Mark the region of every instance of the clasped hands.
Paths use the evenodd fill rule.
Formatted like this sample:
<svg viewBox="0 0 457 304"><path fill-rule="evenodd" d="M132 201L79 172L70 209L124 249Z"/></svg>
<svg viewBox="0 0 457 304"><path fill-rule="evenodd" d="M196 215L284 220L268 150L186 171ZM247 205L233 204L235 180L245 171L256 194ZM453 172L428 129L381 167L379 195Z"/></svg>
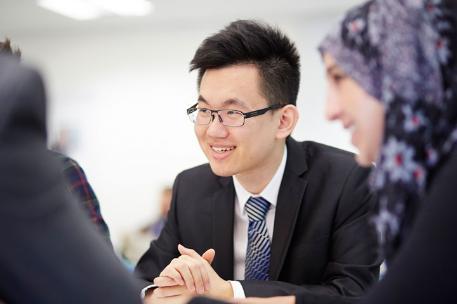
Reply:
<svg viewBox="0 0 457 304"><path fill-rule="evenodd" d="M153 292L148 294L145 298L145 303L151 304L172 303L178 304L187 302L192 296L199 295L203 295L221 299L229 299L233 298L233 291L230 283L222 279L214 270L211 265L216 253L212 248L208 250L200 256L197 252L178 244L178 250L181 256L172 260L169 265L165 267L158 277L154 279L154 284L158 286Z"/></svg>

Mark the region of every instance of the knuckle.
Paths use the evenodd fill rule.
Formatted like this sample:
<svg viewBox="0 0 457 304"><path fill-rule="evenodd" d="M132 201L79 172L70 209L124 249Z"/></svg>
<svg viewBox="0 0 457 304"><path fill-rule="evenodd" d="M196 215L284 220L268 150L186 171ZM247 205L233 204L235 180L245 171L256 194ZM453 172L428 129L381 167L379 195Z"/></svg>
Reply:
<svg viewBox="0 0 457 304"><path fill-rule="evenodd" d="M178 258L182 259L180 260L187 263L191 261L192 260L189 256L185 255L183 255Z"/></svg>
<svg viewBox="0 0 457 304"><path fill-rule="evenodd" d="M201 265L200 268L199 267L201 273L204 274L205 278L207 277L207 273L206 269L204 265Z"/></svg>
<svg viewBox="0 0 457 304"><path fill-rule="evenodd" d="M176 258L174 258L166 268L171 267L173 267L179 263L179 260Z"/></svg>
<svg viewBox="0 0 457 304"><path fill-rule="evenodd" d="M167 276L169 272L167 268L166 268L160 273L159 277L160 275L160 277Z"/></svg>
<svg viewBox="0 0 457 304"><path fill-rule="evenodd" d="M189 267L192 271L196 271L200 269L198 265L198 264L191 262L193 263L189 263Z"/></svg>
<svg viewBox="0 0 457 304"><path fill-rule="evenodd" d="M185 271L185 269L188 267L184 264L180 263L181 264L176 265L176 269L180 272Z"/></svg>

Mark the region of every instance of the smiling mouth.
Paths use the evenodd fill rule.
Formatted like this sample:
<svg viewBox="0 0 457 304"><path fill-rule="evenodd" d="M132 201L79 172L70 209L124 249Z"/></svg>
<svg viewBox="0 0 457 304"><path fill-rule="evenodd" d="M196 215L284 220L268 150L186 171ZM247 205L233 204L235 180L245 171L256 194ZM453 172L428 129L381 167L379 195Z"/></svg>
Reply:
<svg viewBox="0 0 457 304"><path fill-rule="evenodd" d="M213 151L217 153L223 153L227 152L232 151L236 148L236 146L224 147L210 146L212 150Z"/></svg>

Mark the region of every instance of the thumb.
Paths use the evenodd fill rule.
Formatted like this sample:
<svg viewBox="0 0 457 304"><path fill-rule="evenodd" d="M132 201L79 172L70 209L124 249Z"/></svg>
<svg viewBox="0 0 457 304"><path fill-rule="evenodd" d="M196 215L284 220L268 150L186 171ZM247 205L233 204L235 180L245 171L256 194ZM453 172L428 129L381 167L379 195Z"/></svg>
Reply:
<svg viewBox="0 0 457 304"><path fill-rule="evenodd" d="M200 257L200 255L192 249L186 247L180 244L178 246L178 251L179 251L181 255L187 255L196 258Z"/></svg>
<svg viewBox="0 0 457 304"><path fill-rule="evenodd" d="M208 249L207 251L203 253L202 257L210 264L212 264L213 261L215 256L215 250L213 249Z"/></svg>

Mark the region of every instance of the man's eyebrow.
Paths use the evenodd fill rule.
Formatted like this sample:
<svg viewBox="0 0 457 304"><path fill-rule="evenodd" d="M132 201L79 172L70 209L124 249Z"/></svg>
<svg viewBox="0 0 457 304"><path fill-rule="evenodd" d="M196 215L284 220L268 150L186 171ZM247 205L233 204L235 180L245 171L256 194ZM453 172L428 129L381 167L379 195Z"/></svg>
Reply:
<svg viewBox="0 0 457 304"><path fill-rule="evenodd" d="M200 95L199 94L198 101L198 102L202 102L208 104L208 103L204 97Z"/></svg>
<svg viewBox="0 0 457 304"><path fill-rule="evenodd" d="M236 98L232 98L225 100L222 104L223 106L227 106L236 105L246 108L247 110L248 108L245 102ZM198 102L204 103L208 105L209 105L209 102L201 95L199 95L198 100Z"/></svg>
<svg viewBox="0 0 457 304"><path fill-rule="evenodd" d="M224 107L225 106L236 105L246 108L249 108L245 105L247 104L241 100L235 98L231 98L223 102Z"/></svg>

